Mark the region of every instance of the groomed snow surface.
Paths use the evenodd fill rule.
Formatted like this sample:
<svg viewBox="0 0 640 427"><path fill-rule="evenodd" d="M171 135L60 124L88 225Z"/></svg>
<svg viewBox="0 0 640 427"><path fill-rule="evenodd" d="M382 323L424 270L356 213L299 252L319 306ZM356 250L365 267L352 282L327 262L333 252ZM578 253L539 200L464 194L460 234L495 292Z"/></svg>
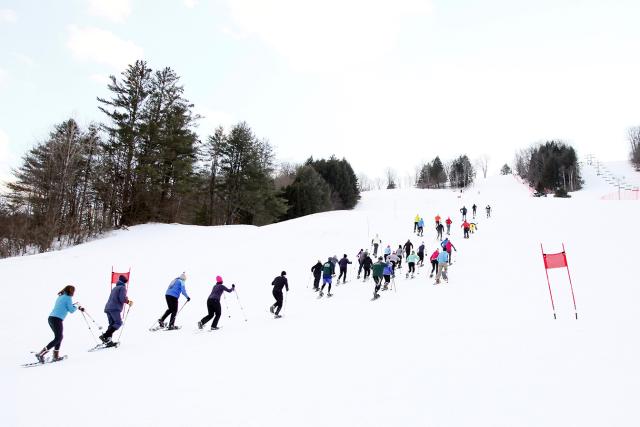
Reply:
<svg viewBox="0 0 640 427"><path fill-rule="evenodd" d="M365 193L357 209L314 215L261 228L246 226L208 227L151 224L116 232L105 238L62 251L0 261L0 275L3 279L0 366L0 425L7 426L495 426L640 426L640 368L638 255L640 203L631 201L603 201L593 174L587 174L586 190L572 199L535 198L511 176L483 179L463 195L447 190L398 190ZM448 284L434 286L424 267L414 280L404 280L404 268L396 279L397 291L385 291L379 300L372 302L373 282L355 281L355 265L350 266L348 284L334 287L334 298L319 300L311 289L311 265L330 256L348 254L352 261L360 248L366 248L375 233L394 248L410 239L417 246L424 240L429 254L437 245L432 223L436 214L454 219L452 241L457 248ZM79 311L66 317L62 353L70 356L65 362L25 369L19 365L34 360L29 351L41 349L53 336L46 322L58 292L66 284L77 285L76 298L99 323L107 327L102 310L109 294L111 266L120 271L132 268L129 296L135 302L124 328L120 348L88 353L94 342ZM147 331L166 308L164 294L169 282L183 271L188 274L187 289L192 299L178 316L181 331ZM220 331L196 334L196 322L206 314L206 300L217 274L229 285L235 282L248 322L244 318L235 295L225 294ZM580 319L575 321L566 270L549 271L558 319L554 321L539 243L549 252L558 252L565 243ZM274 320L267 307L273 303L270 283L284 268L291 283L282 319ZM463 241L459 208L479 205L478 233ZM423 239L412 234L415 213L423 215L427 225ZM490 220L483 217L486 204L494 208Z"/></svg>

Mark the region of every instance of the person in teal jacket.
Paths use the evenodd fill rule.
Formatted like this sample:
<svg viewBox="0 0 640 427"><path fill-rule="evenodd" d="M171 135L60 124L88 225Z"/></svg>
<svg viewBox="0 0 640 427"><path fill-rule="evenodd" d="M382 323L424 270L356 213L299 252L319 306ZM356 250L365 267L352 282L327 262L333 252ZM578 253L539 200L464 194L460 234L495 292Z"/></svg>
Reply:
<svg viewBox="0 0 640 427"><path fill-rule="evenodd" d="M71 298L75 292L75 287L70 284L59 292L53 309L48 318L48 323L54 334L54 339L43 348L40 352L36 354L36 357L40 363L44 363L44 358L47 352L52 348L54 348L53 355L53 360L57 360L60 359L59 352L63 336L63 322L68 313L72 313L79 309L80 311L84 311L84 307L76 307Z"/></svg>
<svg viewBox="0 0 640 427"><path fill-rule="evenodd" d="M405 274L408 279L410 273L412 278L414 277L415 273L415 266L419 259L418 255L416 255L415 251L412 251L410 255L407 258L407 262L409 267L409 271Z"/></svg>

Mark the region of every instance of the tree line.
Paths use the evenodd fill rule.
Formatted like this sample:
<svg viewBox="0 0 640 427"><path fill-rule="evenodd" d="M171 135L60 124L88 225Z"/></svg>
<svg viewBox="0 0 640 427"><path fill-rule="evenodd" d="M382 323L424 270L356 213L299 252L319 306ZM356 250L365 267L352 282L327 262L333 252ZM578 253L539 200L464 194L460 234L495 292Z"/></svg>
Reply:
<svg viewBox="0 0 640 427"><path fill-rule="evenodd" d="M227 131L220 127L202 141L195 131L198 119L176 72L169 67L155 71L140 59L127 67L119 77L110 76L109 97L97 98L98 107L105 117L104 122L83 128L72 118L55 125L49 136L26 153L5 193L0 199L0 253L2 257L49 250L57 247L78 244L112 229L150 222L209 225L238 224L263 225L325 210L353 208L360 197L358 182L353 170L346 159L309 160L288 175L277 171L274 149L267 140L258 138L247 123L240 122ZM286 185L277 185L283 178L291 181Z"/></svg>
<svg viewBox="0 0 640 427"><path fill-rule="evenodd" d="M554 192L559 196L565 196L567 192L579 190L582 186L580 167L575 149L562 141L552 140L543 143L539 143L517 152L515 158L515 170L518 175L525 180L540 193Z"/></svg>

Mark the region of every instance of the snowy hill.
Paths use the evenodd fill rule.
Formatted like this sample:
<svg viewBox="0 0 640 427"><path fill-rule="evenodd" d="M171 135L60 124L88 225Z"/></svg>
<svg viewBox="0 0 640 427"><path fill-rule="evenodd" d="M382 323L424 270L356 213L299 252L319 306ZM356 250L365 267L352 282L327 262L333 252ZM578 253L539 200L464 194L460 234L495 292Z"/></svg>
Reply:
<svg viewBox="0 0 640 427"><path fill-rule="evenodd" d="M247 226L207 227L150 224L116 232L105 238L62 251L0 261L0 273L6 284L2 296L0 409L6 426L130 426L631 426L640 425L637 404L640 393L640 345L637 338L638 272L635 266L640 230L635 225L613 228L627 218L639 218L640 203L602 201L593 174L586 174L586 191L571 199L534 198L512 176L485 179L462 195L448 190L396 190L365 193L356 210L323 213L261 228ZM312 290L310 268L316 260L345 253L354 261L358 249L366 247L375 233L395 248L410 238L416 246L423 240L412 234L413 218L419 212L427 223L424 239L429 254L437 245L432 224L434 215L453 218L454 261L448 284L433 286L424 268L416 279L396 278L397 291L386 291L375 303L370 301L374 284L355 281L355 266L351 266L349 283L334 288L334 298L318 300ZM123 331L121 348L93 353L85 351L95 344L79 312L67 316L62 353L70 355L66 362L27 369L18 367L52 338L46 321L58 290L70 283L78 286L75 297L100 324L107 325L102 309L108 295L111 268L132 271L129 295L135 302ZM149 333L148 328L165 311L164 292L170 281L184 270L188 273L187 288L192 300L178 316L179 331ZM236 284L247 322L233 293L224 298L220 332L195 334L196 323L206 312L206 300L216 275ZM565 270L549 271L559 320L553 318L539 243L552 253L566 246L580 319L576 321ZM290 286L283 319L274 320L267 310L272 301L270 281L282 270L287 270ZM479 205L478 232L468 240L462 240L459 208ZM492 204L492 218L486 220L483 207Z"/></svg>

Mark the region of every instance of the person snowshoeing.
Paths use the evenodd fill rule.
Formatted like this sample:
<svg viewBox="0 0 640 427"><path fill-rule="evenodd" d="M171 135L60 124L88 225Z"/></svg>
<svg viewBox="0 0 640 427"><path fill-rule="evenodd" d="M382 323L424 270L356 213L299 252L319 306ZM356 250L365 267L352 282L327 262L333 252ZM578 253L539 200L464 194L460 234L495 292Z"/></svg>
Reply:
<svg viewBox="0 0 640 427"><path fill-rule="evenodd" d="M402 260L404 255L402 245L399 245L398 248L395 253L398 258L398 261L397 266L400 270L402 267Z"/></svg>
<svg viewBox="0 0 640 427"><path fill-rule="evenodd" d="M388 257L391 253L392 251L390 245L387 245L385 249L384 250L384 260L386 261Z"/></svg>
<svg viewBox="0 0 640 427"><path fill-rule="evenodd" d="M417 235L419 236L423 236L424 228L424 219L422 218L421 217L418 223L418 231Z"/></svg>
<svg viewBox="0 0 640 427"><path fill-rule="evenodd" d="M404 250L407 258L409 256L414 247L411 241L410 240L406 240L408 241L404 244Z"/></svg>
<svg viewBox="0 0 640 427"><path fill-rule="evenodd" d="M343 284L346 283L347 273L347 268L348 264L352 264L352 262L347 258L347 254L344 254L342 259L338 262L340 268L340 272L339 276L337 280L337 284L341 283L340 282L341 277L343 281Z"/></svg>
<svg viewBox="0 0 640 427"><path fill-rule="evenodd" d="M107 329L103 334L99 336L100 340L107 346L116 345L112 343L112 334L121 327L123 323L121 316L124 304L132 305L133 303L127 296L127 289L126 284L128 281L125 275L120 275L115 287L111 291L110 295L104 309L108 319L109 325Z"/></svg>
<svg viewBox="0 0 640 427"><path fill-rule="evenodd" d="M368 280L369 277L371 273L371 269L373 264L373 259L369 256L368 252L365 252L365 257L363 261L364 273L364 281Z"/></svg>
<svg viewBox="0 0 640 427"><path fill-rule="evenodd" d="M222 296L223 292L233 292L236 288L234 283L230 289L223 285L223 280L220 276L216 276L216 283L213 287L211 292L207 300L207 308L208 314L199 321L197 325L199 329L203 329L204 325L213 318L211 330L218 330L218 324L222 311L220 300Z"/></svg>
<svg viewBox="0 0 640 427"><path fill-rule="evenodd" d="M447 217L447 220L445 221L447 232L446 230L447 235L450 235L450 228L452 223L452 219L451 221L450 217Z"/></svg>
<svg viewBox="0 0 640 427"><path fill-rule="evenodd" d="M373 256L376 257L377 257L378 251L379 246L383 243L382 242L377 233L374 238L373 240L372 238Z"/></svg>
<svg viewBox="0 0 640 427"><path fill-rule="evenodd" d="M469 238L470 224L465 220L461 226L463 229L463 236L466 240L467 239Z"/></svg>
<svg viewBox="0 0 640 427"><path fill-rule="evenodd" d="M448 253L448 262L450 266L452 262L452 250L456 251L457 253L457 250L454 245L453 245L449 239L444 239L446 240L441 243L442 248Z"/></svg>
<svg viewBox="0 0 640 427"><path fill-rule="evenodd" d="M387 290L391 280L391 277L394 276L394 269L391 262L388 262L385 266L383 272L384 281L384 285L383 290Z"/></svg>
<svg viewBox="0 0 640 427"><path fill-rule="evenodd" d="M435 284L439 284L441 277L448 283L448 277L447 273L449 261L449 254L445 251L441 251L437 259L438 267L436 276L436 280Z"/></svg>
<svg viewBox="0 0 640 427"><path fill-rule="evenodd" d="M440 251L441 250L437 249L431 254L430 258L430 262L432 267L429 278L433 277L435 271L436 273L437 271L438 262L438 258Z"/></svg>
<svg viewBox="0 0 640 427"><path fill-rule="evenodd" d="M74 305L72 298L75 292L75 286L69 285L63 288L58 294L54 307L48 318L48 323L54 334L54 339L50 342L39 352L35 356L40 363L45 363L44 357L49 350L53 347L53 362L61 359L59 352L63 338L63 322L68 313L73 313L77 310L84 311L83 307Z"/></svg>
<svg viewBox="0 0 640 427"><path fill-rule="evenodd" d="M408 272L406 274L407 279L411 273L411 278L413 278L415 274L415 266L419 259L418 255L416 255L415 251L412 251L410 255L407 256L407 261L409 268Z"/></svg>
<svg viewBox="0 0 640 427"><path fill-rule="evenodd" d="M491 215L491 209L490 205L487 205L485 209L486 209L486 216L488 219Z"/></svg>
<svg viewBox="0 0 640 427"><path fill-rule="evenodd" d="M363 268L363 263L365 256L365 251L362 249L361 248L357 255L358 267L357 279L361 279L360 278Z"/></svg>
<svg viewBox="0 0 640 427"><path fill-rule="evenodd" d="M313 273L314 279L313 288L315 292L319 291L319 283L321 278L323 265L322 264L320 260L318 260L318 261L315 265L311 267L311 272Z"/></svg>
<svg viewBox="0 0 640 427"><path fill-rule="evenodd" d="M372 271L373 269L373 278L375 285L373 297L375 299L379 297L378 291L379 291L382 284L382 280L386 263L384 262L382 257L379 257L377 262L373 266Z"/></svg>
<svg viewBox="0 0 640 427"><path fill-rule="evenodd" d="M178 301L181 294L185 296L188 302L190 298L187 293L186 288L184 283L187 278L185 273L183 272L180 276L174 279L169 286L165 294L165 298L167 303L168 308L161 318L158 320L159 328L165 328L164 320L170 315L170 320L167 329L178 329L175 326L175 320L178 310Z"/></svg>
<svg viewBox="0 0 640 427"><path fill-rule="evenodd" d="M320 290L319 297L321 297L325 294L323 292L326 284L328 286L328 296L331 296L331 289L332 277L333 265L331 261L331 256L323 266L322 269L323 282L322 286Z"/></svg>
<svg viewBox="0 0 640 427"><path fill-rule="evenodd" d="M420 219L420 215L418 214L417 213L414 219L414 227L413 232L416 233Z"/></svg>
<svg viewBox="0 0 640 427"><path fill-rule="evenodd" d="M424 262L424 256L425 246L424 242L422 242L418 249L418 250L417 254L419 258L419 265L422 266L423 266Z"/></svg>
<svg viewBox="0 0 640 427"><path fill-rule="evenodd" d="M439 225L441 220L441 217L438 213L435 217L435 223L437 227Z"/></svg>
<svg viewBox="0 0 640 427"><path fill-rule="evenodd" d="M442 223L438 223L438 224L436 227L437 234L437 238L438 240L442 240L444 230L444 226Z"/></svg>
<svg viewBox="0 0 640 427"><path fill-rule="evenodd" d="M465 221L466 219L467 209L464 205L460 210L460 211L462 215L462 220Z"/></svg>
<svg viewBox="0 0 640 427"><path fill-rule="evenodd" d="M274 279L272 283L273 289L272 293L276 301L270 308L271 313L273 313L275 318L281 318L280 312L283 306L283 288L286 288L287 292L289 291L288 282L286 275L286 271L282 271L280 275Z"/></svg>
<svg viewBox="0 0 640 427"><path fill-rule="evenodd" d="M474 203L472 207L472 214L474 220L476 216L477 207L475 203Z"/></svg>

